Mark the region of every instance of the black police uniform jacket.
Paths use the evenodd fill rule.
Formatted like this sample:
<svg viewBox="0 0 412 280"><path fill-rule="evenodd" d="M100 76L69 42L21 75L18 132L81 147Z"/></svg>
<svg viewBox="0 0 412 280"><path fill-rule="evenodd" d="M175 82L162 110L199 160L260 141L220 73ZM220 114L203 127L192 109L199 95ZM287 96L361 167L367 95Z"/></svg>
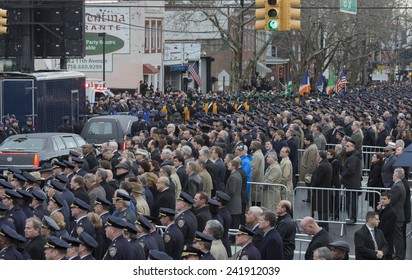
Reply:
<svg viewBox="0 0 412 280"><path fill-rule="evenodd" d="M142 246L135 237L134 239L132 239L128 242L132 245L133 249L133 260L145 260L147 259L145 253L145 252Z"/></svg>
<svg viewBox="0 0 412 280"><path fill-rule="evenodd" d="M21 253L16 250L11 246L4 248L0 251L0 260L23 260L23 255L22 257Z"/></svg>
<svg viewBox="0 0 412 280"><path fill-rule="evenodd" d="M93 225L89 219L88 220L87 216L83 216L76 222L71 232L71 236L77 238L78 238L81 232L85 232L89 234L90 236L95 237L95 229Z"/></svg>
<svg viewBox="0 0 412 280"><path fill-rule="evenodd" d="M133 260L133 250L126 238L122 235L120 235L113 239L111 244L110 245L103 258L103 260Z"/></svg>
<svg viewBox="0 0 412 280"><path fill-rule="evenodd" d="M146 259L149 255L149 251L152 250L159 250L158 245L155 239L149 234L145 234L136 239L138 241L143 248L145 253Z"/></svg>
<svg viewBox="0 0 412 280"><path fill-rule="evenodd" d="M242 249L237 257L237 260L261 260L261 256L259 250L254 246L252 242L250 242L242 248Z"/></svg>
<svg viewBox="0 0 412 280"><path fill-rule="evenodd" d="M30 256L32 260L45 260L44 247L46 243L46 242L45 238L40 235L28 240L25 248L27 252Z"/></svg>
<svg viewBox="0 0 412 280"><path fill-rule="evenodd" d="M184 237L184 244L187 245L191 245L193 242L197 228L197 221L195 216L191 210L190 209L184 211L179 214L175 220L175 223L182 233Z"/></svg>
<svg viewBox="0 0 412 280"><path fill-rule="evenodd" d="M24 232L25 224L27 217L23 210L18 206L14 206L13 208L9 209L6 213L6 217L7 217L12 220L15 226L16 230L17 233L23 236L24 236Z"/></svg>
<svg viewBox="0 0 412 280"><path fill-rule="evenodd" d="M182 233L179 229L176 224L172 223L166 229L163 235L163 239L165 244L165 252L175 260L180 260L184 244L184 238Z"/></svg>

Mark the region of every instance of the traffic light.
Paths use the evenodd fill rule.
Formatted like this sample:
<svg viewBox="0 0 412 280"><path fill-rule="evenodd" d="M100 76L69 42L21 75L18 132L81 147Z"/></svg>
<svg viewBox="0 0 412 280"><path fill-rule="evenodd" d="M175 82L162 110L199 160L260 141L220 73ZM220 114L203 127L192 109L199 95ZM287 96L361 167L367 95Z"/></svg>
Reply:
<svg viewBox="0 0 412 280"><path fill-rule="evenodd" d="M8 24L8 18L7 20L8 14L8 10L2 9L0 7L0 34L7 34L8 32L8 27L6 26L4 26Z"/></svg>
<svg viewBox="0 0 412 280"><path fill-rule="evenodd" d="M299 30L301 29L300 18L301 13L300 9L293 8L295 7L300 7L301 2L299 1L301 0L281 0L280 7L281 5L281 9L280 22L281 20L279 31Z"/></svg>
<svg viewBox="0 0 412 280"><path fill-rule="evenodd" d="M256 30L263 30L261 29L269 30L288 31L292 29L300 30L300 10L292 7L300 7L300 0L256 0L255 5L257 8L255 13L256 17L256 24L255 26Z"/></svg>
<svg viewBox="0 0 412 280"><path fill-rule="evenodd" d="M261 29L270 30L275 30L279 29L280 21L279 21L281 13L281 8L280 4L281 0L255 0L255 6L260 8L256 10L255 14L256 16L256 30L263 30Z"/></svg>

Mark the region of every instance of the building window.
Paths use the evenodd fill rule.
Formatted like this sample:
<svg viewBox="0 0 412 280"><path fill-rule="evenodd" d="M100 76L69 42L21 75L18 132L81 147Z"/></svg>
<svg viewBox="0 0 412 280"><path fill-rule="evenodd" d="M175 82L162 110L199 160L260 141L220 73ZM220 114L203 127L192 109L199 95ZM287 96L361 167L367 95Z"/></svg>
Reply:
<svg viewBox="0 0 412 280"><path fill-rule="evenodd" d="M157 52L161 52L162 40L162 21L158 20L157 23Z"/></svg>
<svg viewBox="0 0 412 280"><path fill-rule="evenodd" d="M151 51L152 53L156 51L156 21L152 20L151 23Z"/></svg>
<svg viewBox="0 0 412 280"><path fill-rule="evenodd" d="M150 42L150 21L145 21L145 53L148 53L150 50L149 44Z"/></svg>

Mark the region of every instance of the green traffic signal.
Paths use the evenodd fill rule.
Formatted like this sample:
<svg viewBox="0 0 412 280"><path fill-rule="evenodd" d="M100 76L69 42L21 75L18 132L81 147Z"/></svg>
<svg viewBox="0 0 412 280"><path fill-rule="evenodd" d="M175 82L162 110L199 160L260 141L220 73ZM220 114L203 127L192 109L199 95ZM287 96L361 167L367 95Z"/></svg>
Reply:
<svg viewBox="0 0 412 280"><path fill-rule="evenodd" d="M268 29L271 30L275 30L277 29L279 25L277 20L270 20L268 23Z"/></svg>

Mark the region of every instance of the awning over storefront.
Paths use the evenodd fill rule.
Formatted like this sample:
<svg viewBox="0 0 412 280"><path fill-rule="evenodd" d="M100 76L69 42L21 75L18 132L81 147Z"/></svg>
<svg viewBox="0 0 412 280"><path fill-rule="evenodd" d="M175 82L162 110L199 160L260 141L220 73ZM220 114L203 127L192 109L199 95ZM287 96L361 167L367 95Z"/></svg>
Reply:
<svg viewBox="0 0 412 280"><path fill-rule="evenodd" d="M257 62L256 67L256 72L261 73L271 73L272 71L273 70L269 68L264 64L260 62Z"/></svg>
<svg viewBox="0 0 412 280"><path fill-rule="evenodd" d="M157 74L159 71L156 67L150 64L143 64L143 73L144 75L148 75Z"/></svg>

